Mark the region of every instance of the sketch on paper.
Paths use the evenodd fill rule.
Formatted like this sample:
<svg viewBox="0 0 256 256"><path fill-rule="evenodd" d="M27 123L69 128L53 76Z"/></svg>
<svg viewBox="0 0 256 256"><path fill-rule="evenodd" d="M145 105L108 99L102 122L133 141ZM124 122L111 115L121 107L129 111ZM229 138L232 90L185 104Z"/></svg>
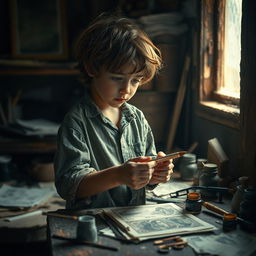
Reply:
<svg viewBox="0 0 256 256"><path fill-rule="evenodd" d="M146 238L144 237L152 238L160 236L179 234L187 234L197 232L206 232L211 231L216 229L214 226L201 220L195 216L184 212L183 209L172 203L164 203L166 204L143 205L130 207L110 208L103 211L110 217L124 230L132 237L141 238Z"/></svg>

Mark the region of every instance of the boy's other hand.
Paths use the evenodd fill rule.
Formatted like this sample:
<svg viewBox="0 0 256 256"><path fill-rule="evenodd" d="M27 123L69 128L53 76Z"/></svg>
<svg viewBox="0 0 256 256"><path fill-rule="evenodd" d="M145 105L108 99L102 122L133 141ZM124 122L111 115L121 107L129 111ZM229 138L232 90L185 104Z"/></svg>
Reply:
<svg viewBox="0 0 256 256"><path fill-rule="evenodd" d="M154 171L151 178L149 182L150 185L161 183L165 183L170 180L171 176L173 172L174 165L173 164L173 160L171 159L163 162L159 162L154 168ZM157 158L162 157L166 155L164 152L160 151L159 153L158 151Z"/></svg>
<svg viewBox="0 0 256 256"><path fill-rule="evenodd" d="M151 179L156 165L155 161L148 161L151 160L151 157L146 157L142 156L136 158L130 159L121 166L122 170L120 174L121 176L121 183L126 185L132 188L133 189L139 189L147 185Z"/></svg>

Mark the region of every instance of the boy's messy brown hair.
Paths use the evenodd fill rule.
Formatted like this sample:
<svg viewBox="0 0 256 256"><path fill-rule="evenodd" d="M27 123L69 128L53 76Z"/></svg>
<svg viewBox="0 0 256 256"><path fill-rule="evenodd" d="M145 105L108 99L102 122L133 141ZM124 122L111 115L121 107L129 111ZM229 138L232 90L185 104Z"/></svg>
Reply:
<svg viewBox="0 0 256 256"><path fill-rule="evenodd" d="M110 72L117 72L127 65L132 65L134 68L132 73L142 72L143 76L141 84L148 82L153 78L157 71L161 68L162 62L161 52L153 43L149 38L134 22L127 18L107 15L103 14L98 17L81 35L77 43L76 54L80 70L84 74L85 82L88 83L91 79L87 72L88 70L92 74L98 74L103 69Z"/></svg>

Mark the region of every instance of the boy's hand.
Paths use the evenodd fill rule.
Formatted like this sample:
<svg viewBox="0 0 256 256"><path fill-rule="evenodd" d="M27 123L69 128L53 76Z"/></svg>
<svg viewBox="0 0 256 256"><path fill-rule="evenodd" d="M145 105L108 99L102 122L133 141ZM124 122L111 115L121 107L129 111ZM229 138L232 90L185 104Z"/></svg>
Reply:
<svg viewBox="0 0 256 256"><path fill-rule="evenodd" d="M172 159L162 162L160 162L155 166L154 171L152 175L152 177L149 182L150 185L161 183L164 183L170 180L171 176L172 175L174 166L172 162ZM165 156L166 154L160 151L157 155L157 158Z"/></svg>
<svg viewBox="0 0 256 256"><path fill-rule="evenodd" d="M154 172L154 168L156 164L155 161L148 161L151 160L151 157L138 157L136 158L130 159L120 167L123 169L120 174L122 175L121 178L122 184L125 184L133 189L139 189L147 185L151 179L152 177L152 173Z"/></svg>

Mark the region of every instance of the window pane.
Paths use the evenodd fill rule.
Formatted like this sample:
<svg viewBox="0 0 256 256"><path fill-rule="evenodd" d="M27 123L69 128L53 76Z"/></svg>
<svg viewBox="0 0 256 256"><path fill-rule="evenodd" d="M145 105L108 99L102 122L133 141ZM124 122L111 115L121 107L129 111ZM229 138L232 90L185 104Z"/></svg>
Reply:
<svg viewBox="0 0 256 256"><path fill-rule="evenodd" d="M221 89L220 93L235 97L240 99L240 71L241 49L241 27L242 5L242 0L226 0L225 13L225 25L224 48L224 82Z"/></svg>

